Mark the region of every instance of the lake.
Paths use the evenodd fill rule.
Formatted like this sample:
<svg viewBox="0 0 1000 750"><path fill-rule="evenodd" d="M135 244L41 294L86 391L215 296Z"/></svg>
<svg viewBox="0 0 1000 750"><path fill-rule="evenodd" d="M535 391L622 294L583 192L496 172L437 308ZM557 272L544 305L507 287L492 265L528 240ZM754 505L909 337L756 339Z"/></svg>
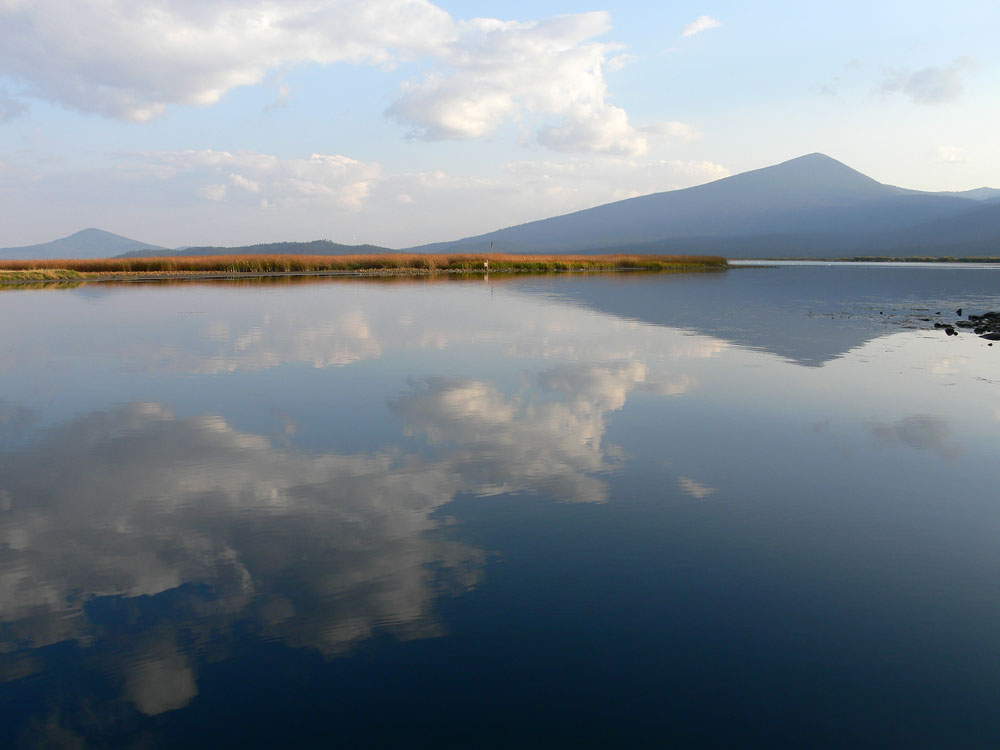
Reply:
<svg viewBox="0 0 1000 750"><path fill-rule="evenodd" d="M1000 308L1000 268L787 265L691 275L564 275L427 280L293 279L267 282L99 284L0 293L0 747L389 747L632 746L997 747L1000 730L1000 348L966 331L949 338L931 323Z"/></svg>

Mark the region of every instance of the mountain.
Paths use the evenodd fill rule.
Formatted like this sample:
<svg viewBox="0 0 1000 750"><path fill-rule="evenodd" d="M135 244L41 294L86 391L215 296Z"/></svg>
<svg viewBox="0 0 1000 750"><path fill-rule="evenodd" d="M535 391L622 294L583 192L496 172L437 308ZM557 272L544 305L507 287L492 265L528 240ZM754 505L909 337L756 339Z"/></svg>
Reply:
<svg viewBox="0 0 1000 750"><path fill-rule="evenodd" d="M369 244L359 245L345 245L326 240L316 240L307 242L279 242L233 247L204 246L183 248L175 250L163 251L137 250L121 254L121 258L158 256L163 257L190 256L241 255L337 255L398 253L399 251Z"/></svg>
<svg viewBox="0 0 1000 750"><path fill-rule="evenodd" d="M33 259L94 258L106 258L126 252L143 249L164 250L159 247L94 228L88 228L66 237L49 242L29 246L0 248L0 259Z"/></svg>
<svg viewBox="0 0 1000 750"><path fill-rule="evenodd" d="M632 198L455 241L419 246L410 251L430 252L485 251L491 247L500 252L686 252L713 253L736 257L823 257L896 251L905 256L915 227L939 221L946 223L932 226L934 234L922 237L922 248L945 254L950 245L947 222L992 205L993 191L987 188L965 193L939 194L914 191L883 184L827 156L816 153L695 187ZM977 241L983 253L1000 254L1000 233Z"/></svg>

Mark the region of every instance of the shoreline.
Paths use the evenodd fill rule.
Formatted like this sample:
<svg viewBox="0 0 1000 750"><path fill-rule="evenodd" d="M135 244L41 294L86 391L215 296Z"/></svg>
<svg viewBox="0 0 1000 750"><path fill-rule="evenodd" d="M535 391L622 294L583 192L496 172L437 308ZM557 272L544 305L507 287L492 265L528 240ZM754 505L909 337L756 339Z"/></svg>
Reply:
<svg viewBox="0 0 1000 750"><path fill-rule="evenodd" d="M252 279L285 278L426 278L437 276L466 277L480 277L488 279L492 276L510 277L519 275L637 273L650 274L699 273L727 270L728 266L686 264L671 267L651 268L636 267L596 268L504 269L447 269L391 268L344 270L276 271L181 271L99 272L68 272L61 274L57 271L38 275L22 272L10 272L0 269L0 287L45 284L110 283L138 283L168 281L218 281Z"/></svg>
<svg viewBox="0 0 1000 750"><path fill-rule="evenodd" d="M721 256L645 255L624 254L593 256L565 255L515 255L497 254L307 256L303 255L258 256L254 255L130 258L27 260L0 261L0 283L15 284L38 282L131 281L198 279L231 279L308 276L351 277L425 277L438 274L465 275L578 272L695 272L729 269L728 261Z"/></svg>

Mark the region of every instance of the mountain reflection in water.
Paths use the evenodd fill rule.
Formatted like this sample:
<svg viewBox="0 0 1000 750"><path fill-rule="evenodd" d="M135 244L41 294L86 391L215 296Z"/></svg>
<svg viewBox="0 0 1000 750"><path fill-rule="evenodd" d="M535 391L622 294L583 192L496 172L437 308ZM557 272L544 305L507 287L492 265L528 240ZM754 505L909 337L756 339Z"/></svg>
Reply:
<svg viewBox="0 0 1000 750"><path fill-rule="evenodd" d="M820 267L805 265L780 265L773 268L741 267L727 273L659 279L641 275L614 278L583 276L552 283L536 279L520 286L523 292L549 294L602 312L654 324L671 326L721 338L731 343L771 352L804 365L818 366L872 340L904 327L930 327L917 322L917 318L962 307L969 311L993 309L997 303L1000 269L905 267L857 264Z"/></svg>
<svg viewBox="0 0 1000 750"><path fill-rule="evenodd" d="M105 287L0 297L0 315L21 322L0 331L0 744L103 746L509 745L528 738L541 743L840 744L840 740L938 743L1000 738L992 704L1000 679L989 654L1000 651L996 488L1000 425L995 352L975 337L900 330L871 318L871 297L899 306L988 300L979 279L964 285L958 275L911 290L901 277L809 276L795 303L759 299L769 268L726 277L733 299L706 294L704 277L530 278L491 284ZM822 292L845 316L811 317L799 302ZM833 342L825 334L843 320L851 334Z"/></svg>

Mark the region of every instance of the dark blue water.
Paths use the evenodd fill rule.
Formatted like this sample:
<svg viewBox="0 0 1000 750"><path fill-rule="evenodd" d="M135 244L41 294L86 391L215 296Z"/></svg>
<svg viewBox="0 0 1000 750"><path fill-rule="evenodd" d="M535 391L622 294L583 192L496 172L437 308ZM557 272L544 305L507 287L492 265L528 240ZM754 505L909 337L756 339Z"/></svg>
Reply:
<svg viewBox="0 0 1000 750"><path fill-rule="evenodd" d="M1000 349L968 333L949 338L921 318L1000 308L1000 271L812 267L740 270L706 276L576 276L434 283L324 282L282 285L118 285L0 293L0 747L520 746L525 745L994 747L1000 741Z"/></svg>

